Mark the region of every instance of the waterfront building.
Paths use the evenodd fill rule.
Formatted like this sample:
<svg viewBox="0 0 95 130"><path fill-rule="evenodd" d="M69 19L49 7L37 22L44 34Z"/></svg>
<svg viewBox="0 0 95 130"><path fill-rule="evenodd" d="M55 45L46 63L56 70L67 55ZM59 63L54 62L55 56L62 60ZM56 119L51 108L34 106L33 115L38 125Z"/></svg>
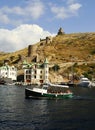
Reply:
<svg viewBox="0 0 95 130"><path fill-rule="evenodd" d="M29 63L25 61L23 62L24 76L24 83L27 84L37 84L48 83L49 70L48 61L46 58L45 61L43 63L37 62Z"/></svg>
<svg viewBox="0 0 95 130"><path fill-rule="evenodd" d="M10 80L16 81L17 79L17 68L13 66L8 66L10 65L6 64L0 67L0 79L5 78L12 79Z"/></svg>

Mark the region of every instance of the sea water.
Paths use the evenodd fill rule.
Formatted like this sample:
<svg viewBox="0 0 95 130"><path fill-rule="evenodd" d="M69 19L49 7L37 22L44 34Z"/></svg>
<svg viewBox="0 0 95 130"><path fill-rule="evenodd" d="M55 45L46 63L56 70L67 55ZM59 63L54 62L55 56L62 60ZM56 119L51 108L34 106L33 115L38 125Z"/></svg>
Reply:
<svg viewBox="0 0 95 130"><path fill-rule="evenodd" d="M72 88L73 93L74 91L74 96L72 99L56 100L41 100L29 99L25 99L25 87L15 86L9 86L1 85L0 88L0 130L94 130L95 128L95 89L81 88L75 89L77 88Z"/></svg>

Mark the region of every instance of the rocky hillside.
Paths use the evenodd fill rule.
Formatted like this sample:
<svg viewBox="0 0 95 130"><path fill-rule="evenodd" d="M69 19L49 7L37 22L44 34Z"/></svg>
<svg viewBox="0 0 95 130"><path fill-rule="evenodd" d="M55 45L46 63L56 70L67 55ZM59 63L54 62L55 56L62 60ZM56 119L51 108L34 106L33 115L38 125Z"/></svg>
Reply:
<svg viewBox="0 0 95 130"><path fill-rule="evenodd" d="M75 72L79 74L84 73L91 71L95 71L94 63L95 57L95 33L81 33L69 34L61 33L63 34L58 34L54 37L46 37L46 39L40 39L40 41L36 44L34 45L30 45L26 48L22 50L12 53L0 53L0 62L1 66L6 60L7 62L8 60L9 64L13 64L18 67L19 73L17 74L19 74L23 73L21 65L22 65L23 60L26 60L30 62L36 59L38 61L43 61L47 56L47 58L49 61L50 69L50 73L51 77L49 78L54 78L53 74L54 72L57 77L58 75L58 79L62 79L65 75L67 73L69 73L72 67L76 62L77 64L75 67ZM59 69L55 70L53 68L56 64L58 68L59 66ZM88 65L88 67L84 67L83 65ZM62 77L60 78L59 78L59 74ZM87 70L84 69L87 68ZM93 74L94 76L94 73Z"/></svg>
<svg viewBox="0 0 95 130"><path fill-rule="evenodd" d="M48 57L49 61L53 63L59 63L66 62L71 60L71 56L72 57L77 60L88 60L88 58L92 57L93 60L95 57L95 33L80 33L78 34L71 34L57 35L56 37L52 38L52 42L51 42L47 44L45 42L41 43L38 44L38 46L37 50L39 54L40 52L41 56Z"/></svg>

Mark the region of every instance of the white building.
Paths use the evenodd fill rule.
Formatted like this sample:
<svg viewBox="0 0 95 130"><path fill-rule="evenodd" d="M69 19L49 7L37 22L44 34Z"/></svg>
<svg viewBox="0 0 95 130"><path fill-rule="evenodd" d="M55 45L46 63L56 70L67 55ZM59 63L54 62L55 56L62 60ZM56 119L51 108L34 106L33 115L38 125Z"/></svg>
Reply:
<svg viewBox="0 0 95 130"><path fill-rule="evenodd" d="M23 62L24 76L24 83L25 83L28 84L26 83L35 84L48 83L49 79L48 81L49 72L49 68L47 59L44 59L46 60L42 63L30 63L30 64L25 61Z"/></svg>
<svg viewBox="0 0 95 130"><path fill-rule="evenodd" d="M0 78L10 78L12 80L16 81L17 79L17 68L13 67L15 66L10 66L6 64L5 65L0 67Z"/></svg>

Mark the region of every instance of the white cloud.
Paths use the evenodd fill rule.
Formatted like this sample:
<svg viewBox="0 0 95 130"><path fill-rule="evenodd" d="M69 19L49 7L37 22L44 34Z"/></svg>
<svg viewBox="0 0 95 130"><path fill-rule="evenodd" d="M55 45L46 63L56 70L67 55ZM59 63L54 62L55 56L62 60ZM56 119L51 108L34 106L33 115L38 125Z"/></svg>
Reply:
<svg viewBox="0 0 95 130"><path fill-rule="evenodd" d="M75 12L78 10L79 10L79 8L83 5L78 4L80 3L74 3L76 4L71 4L69 7L70 11Z"/></svg>
<svg viewBox="0 0 95 130"><path fill-rule="evenodd" d="M44 5L43 3L39 1L35 1L35 2L29 4L25 9L26 14L26 16L28 12L28 15L34 18L34 19L38 19L40 16L44 14L44 8L45 10Z"/></svg>
<svg viewBox="0 0 95 130"><path fill-rule="evenodd" d="M0 13L0 22L6 24L10 22L10 20L7 15L2 13L1 11Z"/></svg>
<svg viewBox="0 0 95 130"><path fill-rule="evenodd" d="M76 0L67 0L67 4L72 4L76 2Z"/></svg>
<svg viewBox="0 0 95 130"><path fill-rule="evenodd" d="M51 36L52 34L47 31L43 30L44 29L37 25L31 25L25 24L20 26L19 26L16 28L12 30L2 29L0 29L0 51L11 52L22 49L26 47L30 44L34 44L40 40L40 38L45 38L47 36Z"/></svg>
<svg viewBox="0 0 95 130"><path fill-rule="evenodd" d="M13 26L17 26L27 22L28 23L29 23L34 20L38 20L41 16L45 16L42 18L47 19L48 19L49 15L48 12L51 13L50 15L51 17L51 14L53 14L52 16L58 19L63 19L63 20L72 16L76 16L77 15L79 10L82 6L81 4L77 2L79 0L63 0L64 2L63 1L60 7L59 4L52 1L50 2L44 2L41 0L29 0L23 4L22 2L21 6L17 4L18 5L13 6L9 7L11 6L4 6L0 8L0 22L1 24L5 24ZM42 20L44 19L39 19ZM47 9L47 13L46 11ZM66 4L63 4L64 3ZM50 11L51 9L51 12Z"/></svg>
<svg viewBox="0 0 95 130"><path fill-rule="evenodd" d="M55 7L51 7L51 11L55 14L55 17L60 19L64 19L68 17L68 15L65 8L63 7L59 7L53 6Z"/></svg>
<svg viewBox="0 0 95 130"><path fill-rule="evenodd" d="M12 24L14 24L14 20L11 19L13 19L17 20L22 21L21 18L22 17L23 17L23 21L27 20L25 19L30 19L28 20L33 19L37 19L44 14L44 9L45 9L44 5L41 1L37 0L33 0L35 1L31 1L26 4L26 6L14 6L12 7L4 6L1 8L0 9L0 15L2 19L2 23L3 21L6 25L7 24L10 22ZM17 18L18 16L18 20Z"/></svg>
<svg viewBox="0 0 95 130"><path fill-rule="evenodd" d="M79 10L82 6L80 3L76 3L76 0L67 0L67 6L63 6L59 7L58 5L53 5L52 3L51 7L51 11L55 14L55 17L59 19L63 19L63 20L72 16L76 16L77 15Z"/></svg>

